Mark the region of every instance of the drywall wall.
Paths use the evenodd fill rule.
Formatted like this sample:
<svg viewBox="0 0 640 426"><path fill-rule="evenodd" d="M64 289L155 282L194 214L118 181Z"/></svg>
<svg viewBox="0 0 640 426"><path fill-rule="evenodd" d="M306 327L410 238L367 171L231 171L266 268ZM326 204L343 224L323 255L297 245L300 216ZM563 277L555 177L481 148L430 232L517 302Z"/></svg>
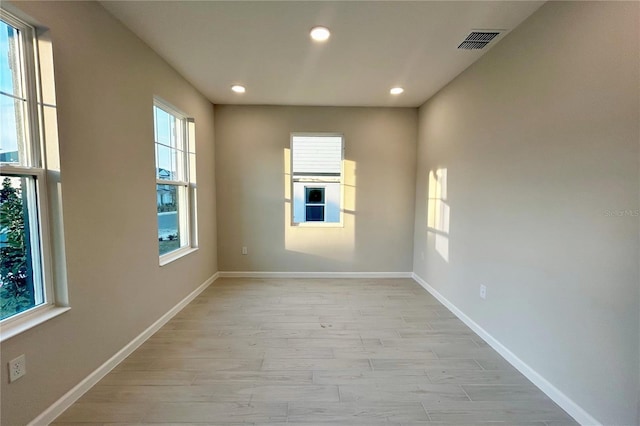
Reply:
<svg viewBox="0 0 640 426"><path fill-rule="evenodd" d="M227 106L215 105L217 163L216 168L219 230L218 235L219 263L220 271L335 272L406 272L412 269L411 263L415 182L415 150L417 134L417 110L413 108L347 108L325 107ZM291 226L291 188L289 172L290 136L291 132L330 132L344 134L344 227L315 227ZM248 255L241 255L242 246L248 247Z"/></svg>
<svg viewBox="0 0 640 426"><path fill-rule="evenodd" d="M598 421L607 424L637 424L639 348L639 115L640 4L629 2L549 2L420 108L414 252L414 272ZM487 285L487 300L479 298L479 285Z"/></svg>
<svg viewBox="0 0 640 426"><path fill-rule="evenodd" d="M51 30L56 78L69 298L72 310L1 344L1 425L22 425L34 418L216 272L216 258L213 106L207 100L143 43L95 2L26 2L13 5ZM159 96L195 118L198 171L199 250L163 267L158 263L153 122L152 109L154 95ZM6 362L20 354L26 354L28 375L8 385Z"/></svg>

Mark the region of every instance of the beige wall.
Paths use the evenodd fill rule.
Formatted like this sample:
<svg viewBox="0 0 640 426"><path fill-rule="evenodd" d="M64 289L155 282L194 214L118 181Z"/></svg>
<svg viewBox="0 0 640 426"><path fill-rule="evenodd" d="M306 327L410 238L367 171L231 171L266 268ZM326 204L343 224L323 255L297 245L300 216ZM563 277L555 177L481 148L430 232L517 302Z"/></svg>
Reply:
<svg viewBox="0 0 640 426"><path fill-rule="evenodd" d="M221 271L278 271L409 272L413 268L411 262L415 184L415 146L417 135L417 109L247 106L215 106L217 160L216 175L218 183L218 229L219 265ZM308 228L290 226L289 181L287 170L291 132L337 132L345 134L345 207L344 228ZM241 246L248 246L249 255L241 255Z"/></svg>
<svg viewBox="0 0 640 426"><path fill-rule="evenodd" d="M639 3L574 2L552 3L545 5L477 62L420 108L414 262L415 272L531 367L603 424L637 424L639 365L639 174ZM429 173L446 169L446 193L437 194L438 183L433 181L429 192ZM479 285L488 286L488 299L479 299ZM621 217L611 215L624 210L632 210Z"/></svg>
<svg viewBox="0 0 640 426"><path fill-rule="evenodd" d="M39 3L18 3L18 7L52 30L56 76L69 296L72 310L1 344L1 425L21 425L34 418L217 271L216 259L213 107L210 103L151 50L96 3L43 2ZM155 94L196 118L199 196L198 202L200 250L163 267L158 266L152 105ZM18 354L26 354L28 375L8 385L6 363Z"/></svg>

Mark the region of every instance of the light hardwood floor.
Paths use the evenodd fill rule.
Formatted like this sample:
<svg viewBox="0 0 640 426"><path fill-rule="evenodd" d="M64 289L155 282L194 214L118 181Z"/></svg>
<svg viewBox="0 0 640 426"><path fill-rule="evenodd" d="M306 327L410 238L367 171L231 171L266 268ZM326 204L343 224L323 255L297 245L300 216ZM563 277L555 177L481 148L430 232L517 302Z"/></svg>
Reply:
<svg viewBox="0 0 640 426"><path fill-rule="evenodd" d="M572 419L435 299L411 279L234 279L224 278L217 281L57 419L56 424L100 423L137 424L161 423L287 425L303 424L342 425L358 424L369 425L508 425L545 426L576 425Z"/></svg>

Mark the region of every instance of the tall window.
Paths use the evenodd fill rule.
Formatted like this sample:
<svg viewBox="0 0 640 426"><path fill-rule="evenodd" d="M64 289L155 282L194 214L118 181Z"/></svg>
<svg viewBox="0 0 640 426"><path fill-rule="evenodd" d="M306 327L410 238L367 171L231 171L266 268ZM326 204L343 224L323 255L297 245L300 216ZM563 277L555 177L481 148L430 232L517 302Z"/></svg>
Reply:
<svg viewBox="0 0 640 426"><path fill-rule="evenodd" d="M37 72L35 29L0 9L0 212L0 320L3 325L23 317L34 311L54 304L53 286L49 263L50 253L47 204L46 166L43 154L43 146L39 76Z"/></svg>
<svg viewBox="0 0 640 426"><path fill-rule="evenodd" d="M342 135L330 134L292 134L291 142L293 210L293 224L311 223L316 224L336 224L341 222L343 139Z"/></svg>
<svg viewBox="0 0 640 426"><path fill-rule="evenodd" d="M156 178L158 233L159 251L161 262L169 261L186 253L196 245L195 218L195 203L196 191L194 121L157 98L154 103L154 117L156 160Z"/></svg>

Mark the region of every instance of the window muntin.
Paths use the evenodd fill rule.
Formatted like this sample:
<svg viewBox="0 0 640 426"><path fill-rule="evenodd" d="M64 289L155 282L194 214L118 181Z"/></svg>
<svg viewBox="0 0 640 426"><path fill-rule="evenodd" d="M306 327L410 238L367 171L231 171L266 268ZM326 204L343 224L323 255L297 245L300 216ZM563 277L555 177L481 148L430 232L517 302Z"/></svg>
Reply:
<svg viewBox="0 0 640 426"><path fill-rule="evenodd" d="M291 163L293 224L313 223L317 225L324 224L340 224L342 220L342 165L344 144L342 135L334 134L292 134L291 141Z"/></svg>
<svg viewBox="0 0 640 426"><path fill-rule="evenodd" d="M159 253L161 260L196 246L195 216L195 203L196 191L195 176L194 121L163 102L156 99L154 103L154 132L156 164L156 189Z"/></svg>
<svg viewBox="0 0 640 426"><path fill-rule="evenodd" d="M37 311L40 306L54 306L54 294L49 262L50 248L48 228L46 171L44 159L40 155L42 142L39 111L42 107L38 100L39 88L36 80L35 29L0 9L0 320L4 326Z"/></svg>

